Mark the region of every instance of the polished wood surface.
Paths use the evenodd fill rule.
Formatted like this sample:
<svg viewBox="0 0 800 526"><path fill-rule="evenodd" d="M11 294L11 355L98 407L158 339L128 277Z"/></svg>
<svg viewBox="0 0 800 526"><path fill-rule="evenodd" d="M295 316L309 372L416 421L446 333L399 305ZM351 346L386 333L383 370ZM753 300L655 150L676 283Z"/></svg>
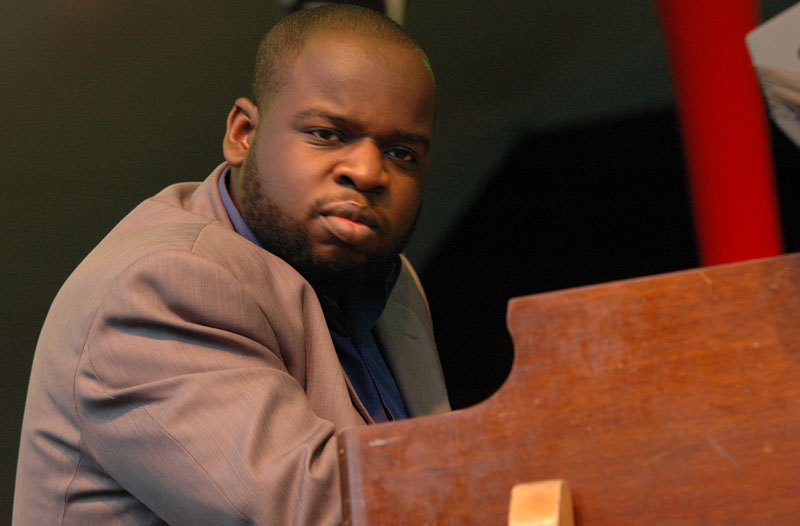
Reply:
<svg viewBox="0 0 800 526"><path fill-rule="evenodd" d="M502 525L507 523L511 488L521 482L562 478L570 483L577 526L625 525L800 524L800 255L790 256L638 279L513 299L509 304L508 321L516 352L510 377L495 395L474 407L442 415L348 430L339 435L347 522L353 525Z"/></svg>

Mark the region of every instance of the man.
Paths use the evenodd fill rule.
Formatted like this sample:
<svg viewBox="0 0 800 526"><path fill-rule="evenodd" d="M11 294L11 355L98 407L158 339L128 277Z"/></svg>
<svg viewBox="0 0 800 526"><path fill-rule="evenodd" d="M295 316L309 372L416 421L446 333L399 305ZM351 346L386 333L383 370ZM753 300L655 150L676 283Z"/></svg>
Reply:
<svg viewBox="0 0 800 526"><path fill-rule="evenodd" d="M138 206L92 251L63 286L48 315L36 351L23 426L13 524L194 524L333 524L342 520L335 434L345 427L448 410L448 405L425 300L412 269L399 254L411 230L420 204L434 118L434 83L423 52L396 24L368 10L332 5L295 13L273 28L259 48L253 99L238 99L229 115L223 149L226 161L202 183L175 184Z"/></svg>

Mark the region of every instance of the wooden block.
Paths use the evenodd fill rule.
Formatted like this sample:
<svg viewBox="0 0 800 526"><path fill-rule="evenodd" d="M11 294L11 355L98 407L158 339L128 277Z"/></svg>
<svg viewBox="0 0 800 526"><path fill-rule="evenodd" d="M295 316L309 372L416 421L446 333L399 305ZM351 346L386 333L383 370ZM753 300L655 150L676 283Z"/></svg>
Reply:
<svg viewBox="0 0 800 526"><path fill-rule="evenodd" d="M569 487L567 482L563 480L551 480L516 485L512 487L508 526L574 526L572 505Z"/></svg>

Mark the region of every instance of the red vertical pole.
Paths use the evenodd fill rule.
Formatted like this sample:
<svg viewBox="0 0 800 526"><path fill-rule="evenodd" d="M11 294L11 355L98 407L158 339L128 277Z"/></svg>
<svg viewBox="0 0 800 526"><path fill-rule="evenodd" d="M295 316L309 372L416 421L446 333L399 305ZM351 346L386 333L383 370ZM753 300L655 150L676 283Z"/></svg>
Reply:
<svg viewBox="0 0 800 526"><path fill-rule="evenodd" d="M758 0L657 0L671 63L688 168L701 263L709 265L775 255L783 252L783 247L765 108L744 40L746 33L758 24Z"/></svg>

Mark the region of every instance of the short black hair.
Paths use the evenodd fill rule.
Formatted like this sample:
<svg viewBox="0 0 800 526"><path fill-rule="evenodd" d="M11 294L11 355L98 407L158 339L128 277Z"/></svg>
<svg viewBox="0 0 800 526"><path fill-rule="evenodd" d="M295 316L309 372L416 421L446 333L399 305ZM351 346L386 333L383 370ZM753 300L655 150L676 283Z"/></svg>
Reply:
<svg viewBox="0 0 800 526"><path fill-rule="evenodd" d="M430 63L424 51L401 25L371 9L345 4L331 4L298 11L287 16L272 28L263 39L258 49L252 87L252 99L259 108L267 104L270 97L279 91L286 81L286 67L301 51L312 33L326 31L342 31L375 38L385 42L397 44L417 51L425 65L430 71Z"/></svg>

